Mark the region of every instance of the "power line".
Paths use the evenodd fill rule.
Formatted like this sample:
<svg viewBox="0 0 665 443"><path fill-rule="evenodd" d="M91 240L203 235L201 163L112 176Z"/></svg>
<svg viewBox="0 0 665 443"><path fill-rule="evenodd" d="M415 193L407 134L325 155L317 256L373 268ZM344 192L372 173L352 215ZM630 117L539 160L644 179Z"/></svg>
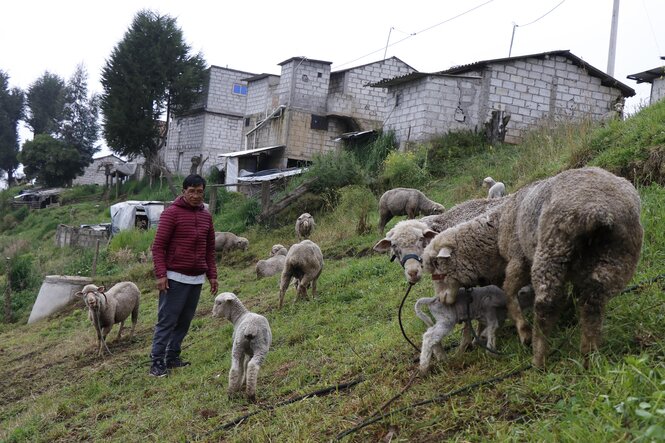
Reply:
<svg viewBox="0 0 665 443"><path fill-rule="evenodd" d="M524 27L528 26L537 22L548 15L564 3L567 0L563 0L546 13L541 16L538 18L530 22L523 25L519 25L513 22L513 28L512 32L511 39L508 56L510 57L512 53L512 48L514 40L515 32L516 28L519 27Z"/></svg>
<svg viewBox="0 0 665 443"><path fill-rule="evenodd" d="M658 51L658 55L662 54L660 50L660 49L656 35L654 31L653 25L650 19L649 10L648 12L646 4L644 0L642 0L642 4L645 12L646 17L650 27L651 33Z"/></svg>
<svg viewBox="0 0 665 443"><path fill-rule="evenodd" d="M441 25L449 22L465 15L490 3L495 0L488 0L483 3L465 11L457 15L436 24L428 27L416 32L410 34L400 40L397 41L384 47L371 52L352 60L335 66L337 68L350 64L374 54L375 54L383 50L398 44L406 40L415 36L423 33ZM395 28L391 28L391 30Z"/></svg>

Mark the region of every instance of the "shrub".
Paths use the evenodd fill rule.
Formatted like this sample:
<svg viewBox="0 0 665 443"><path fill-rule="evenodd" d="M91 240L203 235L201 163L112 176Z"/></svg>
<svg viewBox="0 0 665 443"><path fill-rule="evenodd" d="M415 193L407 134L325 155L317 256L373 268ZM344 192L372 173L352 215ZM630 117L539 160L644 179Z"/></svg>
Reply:
<svg viewBox="0 0 665 443"><path fill-rule="evenodd" d="M33 256L26 254L22 255L18 255L10 260L8 265L10 270L11 286L12 291L20 291L33 288L39 284L38 277L33 262Z"/></svg>
<svg viewBox="0 0 665 443"><path fill-rule="evenodd" d="M317 178L311 187L312 191L318 193L334 193L338 189L345 186L355 184L363 184L366 180L365 174L360 164L354 155L347 151L333 151L323 154L316 154L308 170L304 175L305 180Z"/></svg>
<svg viewBox="0 0 665 443"><path fill-rule="evenodd" d="M363 235L369 233L372 228L368 220L369 213L377 207L377 199L366 186L352 185L340 189L339 194L339 204L335 210L335 214L340 223L348 223L354 220L356 221L356 234Z"/></svg>
<svg viewBox="0 0 665 443"><path fill-rule="evenodd" d="M391 152L384 161L383 170L379 177L380 187L384 190L399 187L408 187L417 188L421 187L429 180L430 176L424 167L424 150L418 150L407 152Z"/></svg>
<svg viewBox="0 0 665 443"><path fill-rule="evenodd" d="M121 250L126 249L133 252L136 257L139 253L149 251L157 231L153 229L147 230L135 229L121 230L111 238L108 248L109 252L117 252Z"/></svg>
<svg viewBox="0 0 665 443"><path fill-rule="evenodd" d="M432 139L427 146L427 169L432 175L440 177L445 176L450 168L455 166L462 160L482 151L486 148L487 144L483 135L474 131L467 130L465 131L450 132L446 134Z"/></svg>
<svg viewBox="0 0 665 443"><path fill-rule="evenodd" d="M382 166L385 159L390 153L396 150L398 146L394 131L380 134L369 143L362 145L353 146L351 150L360 163L366 170L370 174L374 174L378 172Z"/></svg>

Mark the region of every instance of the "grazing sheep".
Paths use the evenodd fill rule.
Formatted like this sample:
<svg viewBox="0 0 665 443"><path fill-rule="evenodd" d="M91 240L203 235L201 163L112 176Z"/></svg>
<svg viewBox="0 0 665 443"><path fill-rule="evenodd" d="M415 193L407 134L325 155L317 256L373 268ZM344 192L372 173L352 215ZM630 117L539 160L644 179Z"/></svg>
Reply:
<svg viewBox="0 0 665 443"><path fill-rule="evenodd" d="M242 389L242 385L246 383L246 394L249 400L254 401L256 394L256 387L259 370L269 350L272 339L271 329L267 320L264 316L248 311L234 293L224 292L216 296L212 313L212 317L223 317L232 322L234 329L232 339L232 361L229 373L229 381L228 392L231 397Z"/></svg>
<svg viewBox="0 0 665 443"><path fill-rule="evenodd" d="M308 213L303 213L297 218L295 225L295 231L298 241L309 238L313 231L316 225L313 216Z"/></svg>
<svg viewBox="0 0 665 443"><path fill-rule="evenodd" d="M125 320L131 314L132 325L130 334L130 338L133 336L138 317L139 308L140 290L133 282L127 281L118 283L106 291L104 286L98 286L91 284L84 286L82 290L75 293L75 295L82 298L88 308L88 317L95 327L98 344L98 354L102 356L104 347L111 354L106 344L106 338L115 323L120 323L117 340L121 338Z"/></svg>
<svg viewBox="0 0 665 443"><path fill-rule="evenodd" d="M282 244L275 244L272 248L270 257L267 259L258 261L255 268L257 277L257 279L274 275L282 272L286 260L287 250Z"/></svg>
<svg viewBox="0 0 665 443"><path fill-rule="evenodd" d="M216 252L227 253L234 250L241 250L245 251L248 249L249 243L248 239L243 237L237 236L236 234L229 232L215 232L215 248Z"/></svg>
<svg viewBox="0 0 665 443"><path fill-rule="evenodd" d="M407 215L408 219L414 219L418 214L426 215L441 214L445 210L444 206L429 199L420 190L409 188L395 188L385 192L381 197L379 201L379 213L380 217L378 225L379 232L383 235L385 226L393 217L401 215Z"/></svg>
<svg viewBox="0 0 665 443"><path fill-rule="evenodd" d="M416 314L429 327L423 336L420 359L420 372L424 375L429 371L432 353L440 360L445 356L440 341L450 333L456 324L463 323L467 327L467 320L477 320L483 329L479 334L479 338L484 339L488 349L495 350L495 332L502 324L506 317L506 295L499 287L493 285L469 289L459 288L455 303L451 305L442 303L437 296L418 299L414 307ZM471 330L465 326L459 347L459 351L464 351L472 342ZM434 324L429 316L422 311L421 305L428 305L430 312L435 320Z"/></svg>
<svg viewBox="0 0 665 443"><path fill-rule="evenodd" d="M438 233L461 222L467 221L495 207L505 203L505 199L475 199L458 204L441 214L424 217L418 220L407 220L399 222L389 231L385 238L376 243L373 249L378 252L392 251L392 257L397 258L404 269L405 277L409 283L414 284L422 278L422 253L429 242Z"/></svg>
<svg viewBox="0 0 665 443"><path fill-rule="evenodd" d="M492 199L496 198L500 198L506 195L505 185L501 182L496 182L493 178L488 176L483 181L483 186L489 189L488 194L488 198Z"/></svg>
<svg viewBox="0 0 665 443"><path fill-rule="evenodd" d="M453 304L459 287L470 287L486 280L494 281L504 278L503 288L508 296L508 313L515 323L522 343L533 342L533 364L538 367L544 367L548 349L547 339L566 301L566 284L572 283L572 295L578 303L581 328L581 352L588 367L588 355L599 347L606 300L621 291L634 273L641 251L643 231L640 221L640 198L634 187L628 181L600 168L590 167L565 171L555 176L532 184L505 198L507 202L486 214L438 234L425 249L423 256L425 270L432 274L436 294L444 303ZM517 299L518 290L530 281L535 292L533 334L523 317Z"/></svg>
<svg viewBox="0 0 665 443"><path fill-rule="evenodd" d="M309 240L304 240L299 243L292 245L287 254L284 268L282 272L280 284L279 307L282 308L284 296L292 278L296 279L296 283L297 298L307 298L307 289L311 282L312 290L312 296L316 298L317 288L317 281L323 269L323 255L318 245Z"/></svg>

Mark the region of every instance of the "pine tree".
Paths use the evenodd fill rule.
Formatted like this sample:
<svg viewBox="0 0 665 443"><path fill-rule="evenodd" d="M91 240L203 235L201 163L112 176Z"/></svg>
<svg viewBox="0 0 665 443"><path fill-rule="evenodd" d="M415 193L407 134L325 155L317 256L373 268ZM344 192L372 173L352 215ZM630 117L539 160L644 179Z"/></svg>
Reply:
<svg viewBox="0 0 665 443"><path fill-rule="evenodd" d="M19 149L18 122L24 118L25 102L25 95L20 88L9 88L9 76L4 71L0 70L0 171L6 173L8 186L12 185L14 181L14 172L19 165L18 156Z"/></svg>

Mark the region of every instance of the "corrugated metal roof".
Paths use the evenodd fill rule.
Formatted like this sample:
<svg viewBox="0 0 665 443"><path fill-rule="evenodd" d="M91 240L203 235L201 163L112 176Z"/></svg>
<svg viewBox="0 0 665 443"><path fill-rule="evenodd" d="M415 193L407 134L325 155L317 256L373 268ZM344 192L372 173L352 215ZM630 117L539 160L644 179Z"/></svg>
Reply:
<svg viewBox="0 0 665 443"><path fill-rule="evenodd" d="M410 82L413 81L430 76L437 77L443 77L466 78L479 79L482 77L463 75L443 74L439 72L433 73L417 72L414 72L401 76L389 79L383 79L377 82L369 84L369 86L374 87L388 87Z"/></svg>
<svg viewBox="0 0 665 443"><path fill-rule="evenodd" d="M665 76L665 66L660 66L662 67L653 68L649 70L634 74L628 75L627 78L637 81L638 84L645 82L652 83L656 79L661 78ZM661 57L661 59L665 59L665 57Z"/></svg>
<svg viewBox="0 0 665 443"><path fill-rule="evenodd" d="M227 153L218 154L218 157L239 157L249 155L257 154L262 152L279 148L284 148L286 145L273 145L275 146L270 146L252 149Z"/></svg>

